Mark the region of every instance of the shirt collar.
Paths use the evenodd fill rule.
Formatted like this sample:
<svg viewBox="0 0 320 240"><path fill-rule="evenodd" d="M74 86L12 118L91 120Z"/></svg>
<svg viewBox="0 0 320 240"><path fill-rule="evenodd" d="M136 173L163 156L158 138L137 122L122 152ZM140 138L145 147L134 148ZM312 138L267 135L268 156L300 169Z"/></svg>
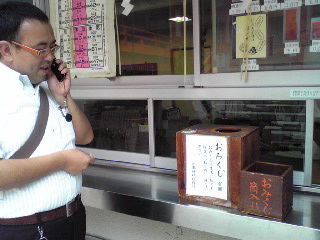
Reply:
<svg viewBox="0 0 320 240"><path fill-rule="evenodd" d="M0 63L0 76L1 74L1 73L5 73L5 77L6 76L13 79L19 79L20 81L23 85L23 87L33 87L31 82L28 76L26 75L21 74L18 72L10 68L1 62ZM4 80L6 79L4 78L3 78Z"/></svg>

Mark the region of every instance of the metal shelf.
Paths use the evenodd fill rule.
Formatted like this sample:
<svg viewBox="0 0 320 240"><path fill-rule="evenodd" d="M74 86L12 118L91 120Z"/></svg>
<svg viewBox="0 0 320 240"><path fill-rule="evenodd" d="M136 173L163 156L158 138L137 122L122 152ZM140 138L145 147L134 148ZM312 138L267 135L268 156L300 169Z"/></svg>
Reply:
<svg viewBox="0 0 320 240"><path fill-rule="evenodd" d="M235 209L203 204L199 202L195 205L182 202L178 195L176 176L163 174L116 168L90 166L84 173L84 186L82 189L82 198L85 205L96 208L108 210L148 219L167 223L238 239L255 240L259 237L259 240L282 239L299 240L303 239L314 240L320 239L320 220L319 195L299 192L294 192L293 201L293 209L283 222L275 220L243 214Z"/></svg>

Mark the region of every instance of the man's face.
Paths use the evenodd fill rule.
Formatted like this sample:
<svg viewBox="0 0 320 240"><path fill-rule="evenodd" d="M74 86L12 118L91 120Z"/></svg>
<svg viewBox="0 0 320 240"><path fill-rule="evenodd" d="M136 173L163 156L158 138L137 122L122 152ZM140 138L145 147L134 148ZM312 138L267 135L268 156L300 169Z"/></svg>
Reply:
<svg viewBox="0 0 320 240"><path fill-rule="evenodd" d="M50 66L54 58L53 54L51 52L48 56L44 57L39 56L20 47L16 47L15 44L12 48L12 63L11 67L16 71L24 75L28 75L29 78L32 84L37 84L45 80L50 70ZM24 45L38 50L45 49L49 49L55 46L55 39L51 24L43 23L37 20L27 20L22 23L20 27L19 33L16 41Z"/></svg>

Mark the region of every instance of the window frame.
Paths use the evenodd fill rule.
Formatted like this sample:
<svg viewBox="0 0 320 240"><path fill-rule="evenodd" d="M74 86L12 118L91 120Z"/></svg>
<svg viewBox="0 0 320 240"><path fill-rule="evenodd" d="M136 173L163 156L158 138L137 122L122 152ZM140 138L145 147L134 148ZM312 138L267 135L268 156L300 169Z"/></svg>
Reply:
<svg viewBox="0 0 320 240"><path fill-rule="evenodd" d="M129 162L139 164L147 165L151 168L163 168L176 170L176 159L157 156L155 156L155 135L153 113L153 101L160 100L293 100L290 96L291 87L286 87L276 88L272 87L258 88L141 88L137 89L127 88L90 88L77 86L71 90L71 94L75 100L79 99L94 100L148 100L148 106L149 145L149 154L130 153L126 152L91 149L86 151L94 152L96 158L112 161ZM304 168L304 172L294 171L294 185L311 186L312 168L312 148L307 146L312 146L313 138L313 125L314 115L313 111L315 99L309 98L298 98L302 101L306 101L306 121L305 148L304 157L305 155ZM299 90L307 89L311 90L315 88L298 87L293 88Z"/></svg>
<svg viewBox="0 0 320 240"><path fill-rule="evenodd" d="M200 46L199 31L200 25L199 4L199 0L192 0L193 13L194 59L194 74L185 76L188 81L184 82L184 75L129 76L122 76L114 78L101 78L73 79L71 93L74 99L111 100L115 99L122 100L148 100L149 140L149 154L128 153L122 152L82 148L91 152L98 158L113 160L123 161L145 165L150 165L146 168L165 168L174 169L176 166L176 159L155 156L155 149L153 115L153 101L158 100L290 100L290 89L313 89L320 86L317 75L320 76L320 70L301 70L279 71L249 72L249 80L246 82L240 79L240 72L234 73L202 74L200 71ZM304 172L294 172L295 184L306 186L311 186L312 166L312 149L309 147L305 147L305 163ZM300 99L305 100L307 108L305 146L311 146L313 135L313 115L314 99L310 98ZM34 0L35 5L45 9L48 14L48 0ZM308 74L308 79L304 78Z"/></svg>

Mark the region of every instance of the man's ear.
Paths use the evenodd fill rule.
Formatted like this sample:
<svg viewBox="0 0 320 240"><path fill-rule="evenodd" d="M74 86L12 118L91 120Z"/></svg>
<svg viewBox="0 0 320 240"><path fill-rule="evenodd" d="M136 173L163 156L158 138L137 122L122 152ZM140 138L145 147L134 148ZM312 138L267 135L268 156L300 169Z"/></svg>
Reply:
<svg viewBox="0 0 320 240"><path fill-rule="evenodd" d="M11 58L12 53L11 50L12 49L9 42L5 41L0 41L0 50L1 58L4 59Z"/></svg>

